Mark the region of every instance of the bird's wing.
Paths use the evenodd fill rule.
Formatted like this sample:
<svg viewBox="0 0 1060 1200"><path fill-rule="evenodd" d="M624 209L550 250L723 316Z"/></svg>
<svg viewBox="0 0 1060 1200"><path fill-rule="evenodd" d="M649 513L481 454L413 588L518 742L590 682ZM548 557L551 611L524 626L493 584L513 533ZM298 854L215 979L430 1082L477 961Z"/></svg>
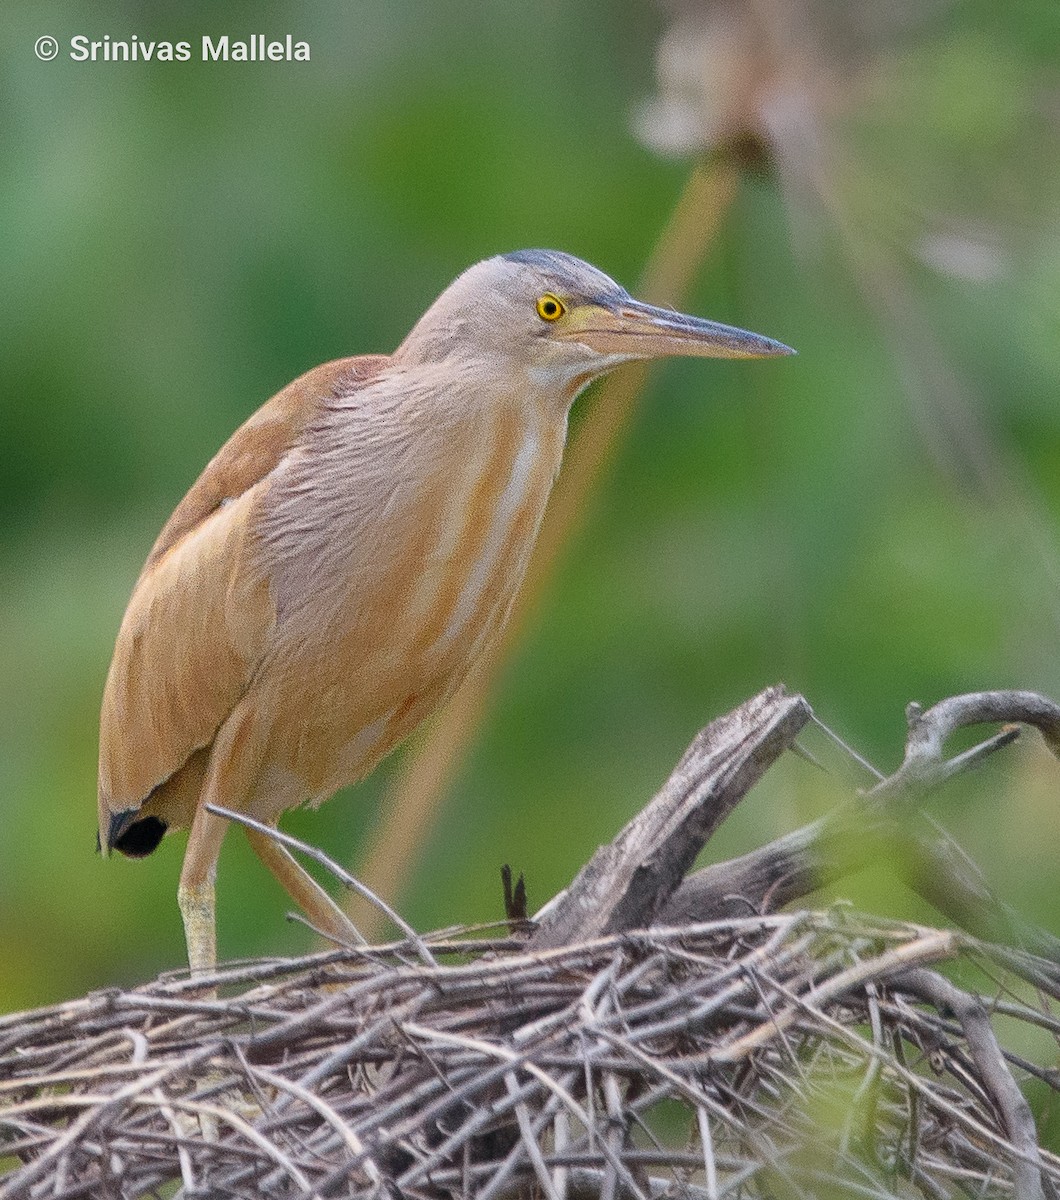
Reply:
<svg viewBox="0 0 1060 1200"><path fill-rule="evenodd" d="M107 839L111 815L138 809L156 787L177 772L195 751L209 744L249 684L275 617L268 578L254 562L253 518L269 487L269 476L300 443L301 436L328 397L355 391L387 365L385 356L368 356L327 363L295 380L263 406L222 447L166 523L137 582L119 632L102 702L99 767L99 808L101 839Z"/></svg>

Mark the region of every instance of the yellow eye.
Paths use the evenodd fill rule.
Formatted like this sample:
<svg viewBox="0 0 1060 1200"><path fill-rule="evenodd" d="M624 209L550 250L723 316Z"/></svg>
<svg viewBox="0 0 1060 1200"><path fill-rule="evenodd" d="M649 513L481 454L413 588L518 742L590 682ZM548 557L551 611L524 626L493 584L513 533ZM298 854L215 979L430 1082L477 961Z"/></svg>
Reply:
<svg viewBox="0 0 1060 1200"><path fill-rule="evenodd" d="M546 293L539 297L536 303L536 311L540 318L546 321L555 321L567 311L564 305L554 294Z"/></svg>

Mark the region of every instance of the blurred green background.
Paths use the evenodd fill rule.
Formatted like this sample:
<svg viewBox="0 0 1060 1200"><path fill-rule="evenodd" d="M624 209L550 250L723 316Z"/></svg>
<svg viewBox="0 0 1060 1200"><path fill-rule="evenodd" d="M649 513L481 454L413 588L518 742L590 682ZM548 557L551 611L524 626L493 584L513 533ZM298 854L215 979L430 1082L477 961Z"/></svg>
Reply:
<svg viewBox="0 0 1060 1200"><path fill-rule="evenodd" d="M791 62L784 38L728 74L697 49L708 92L696 98L656 79L655 48L666 31L680 42L682 7L629 1L279 3L85 6L57 0L6 9L0 105L0 1011L144 978L185 961L175 894L183 835L142 863L94 855L97 704L123 607L155 532L227 434L288 379L331 357L392 348L450 278L479 257L527 245L569 249L633 287L681 192L693 159L652 150L679 110L707 127L714 81L736 96L746 75L762 74L748 110L760 115L778 168L749 174L688 300L688 309L783 339L801 352L783 363L673 363L657 370L578 541L512 664L416 873L390 890L406 917L423 929L499 916L501 862L526 873L532 906L545 901L647 799L700 725L765 685L782 679L882 768L899 761L905 703L983 687L1021 686L1060 696L1060 299L1060 82L1056 4L965 3L886 8L891 20L838 37L826 6L805 5ZM1031 737L937 801L941 815L1008 899L1059 933L1060 775ZM220 951L230 957L307 950L310 933L283 920L288 902L237 837L228 838L219 877ZM72 35L176 39L261 32L309 40L310 63L77 63L66 57ZM829 798L814 770L786 761L728 823L710 854L734 854L813 816ZM368 782L284 826L351 863L374 821L393 760ZM881 871L840 890L887 912L931 917ZM59 39L60 57L39 62L32 47L42 33ZM741 4L710 10L738 22Z"/></svg>

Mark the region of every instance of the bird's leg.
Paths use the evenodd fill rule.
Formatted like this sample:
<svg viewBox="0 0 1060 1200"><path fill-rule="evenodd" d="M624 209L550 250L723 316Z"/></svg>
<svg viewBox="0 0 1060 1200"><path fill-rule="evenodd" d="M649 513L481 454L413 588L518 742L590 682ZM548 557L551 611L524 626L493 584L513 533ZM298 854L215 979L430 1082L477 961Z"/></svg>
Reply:
<svg viewBox="0 0 1060 1200"><path fill-rule="evenodd" d="M190 969L193 976L209 973L216 967L215 875L221 846L228 825L227 820L208 811L209 804L240 809L252 787L261 761L261 730L255 720L255 708L244 699L228 717L214 741L204 782L191 826L178 889L178 901L184 924Z"/></svg>
<svg viewBox="0 0 1060 1200"><path fill-rule="evenodd" d="M178 902L183 920L189 964L192 976L210 974L216 966L215 901L214 879L210 878L198 885L186 885L182 882L178 888Z"/></svg>
<svg viewBox="0 0 1060 1200"><path fill-rule="evenodd" d="M189 965L192 977L210 974L216 966L215 878L217 861L227 822L206 811L201 798L190 831L178 888L178 901L184 925ZM185 1132L193 1136L196 1123L204 1141L214 1143L218 1141L219 1129L216 1115L203 1112L196 1122L193 1117ZM205 1075L203 1082L207 1086L220 1081L221 1073L212 1067ZM217 999L216 987L205 991L205 999Z"/></svg>
<svg viewBox="0 0 1060 1200"><path fill-rule="evenodd" d="M216 966L215 880L217 861L228 821L206 811L204 804L211 791L208 787L204 792L192 823L178 890L178 901L184 924L189 963L193 977L211 973ZM257 1102L248 1101L237 1088L227 1087L213 1102L233 1111L246 1120L255 1120L262 1114ZM196 1125L204 1142L216 1143L220 1135L216 1113L204 1112L184 1124L184 1132L194 1137ZM226 1072L219 1066L211 1064L198 1082L200 1089L213 1089L226 1080ZM217 999L216 987L204 990L204 998Z"/></svg>
<svg viewBox="0 0 1060 1200"><path fill-rule="evenodd" d="M266 834L254 829L244 828L251 846L259 858L281 884L298 907L303 911L313 926L322 933L344 945L365 945L365 939L335 901L295 859L288 850Z"/></svg>
<svg viewBox="0 0 1060 1200"><path fill-rule="evenodd" d="M193 976L210 973L216 966L215 874L217 861L227 822L211 813L200 803L192 823L178 889L178 902L183 920L190 968Z"/></svg>

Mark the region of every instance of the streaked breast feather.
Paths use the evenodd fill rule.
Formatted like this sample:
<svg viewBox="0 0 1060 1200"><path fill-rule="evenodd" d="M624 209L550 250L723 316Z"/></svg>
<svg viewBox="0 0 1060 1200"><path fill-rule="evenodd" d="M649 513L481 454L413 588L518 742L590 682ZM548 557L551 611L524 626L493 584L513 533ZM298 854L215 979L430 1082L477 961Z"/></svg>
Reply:
<svg viewBox="0 0 1060 1200"><path fill-rule="evenodd" d="M441 524L447 535L436 547L431 557L437 568L424 574L411 609L417 614L416 649L429 656L441 658L477 642L479 632L502 596L505 602L518 587L552 481L553 469L546 431L529 421L506 414L498 416L488 437L482 438L483 452L466 463L463 470L444 482L444 517Z"/></svg>

